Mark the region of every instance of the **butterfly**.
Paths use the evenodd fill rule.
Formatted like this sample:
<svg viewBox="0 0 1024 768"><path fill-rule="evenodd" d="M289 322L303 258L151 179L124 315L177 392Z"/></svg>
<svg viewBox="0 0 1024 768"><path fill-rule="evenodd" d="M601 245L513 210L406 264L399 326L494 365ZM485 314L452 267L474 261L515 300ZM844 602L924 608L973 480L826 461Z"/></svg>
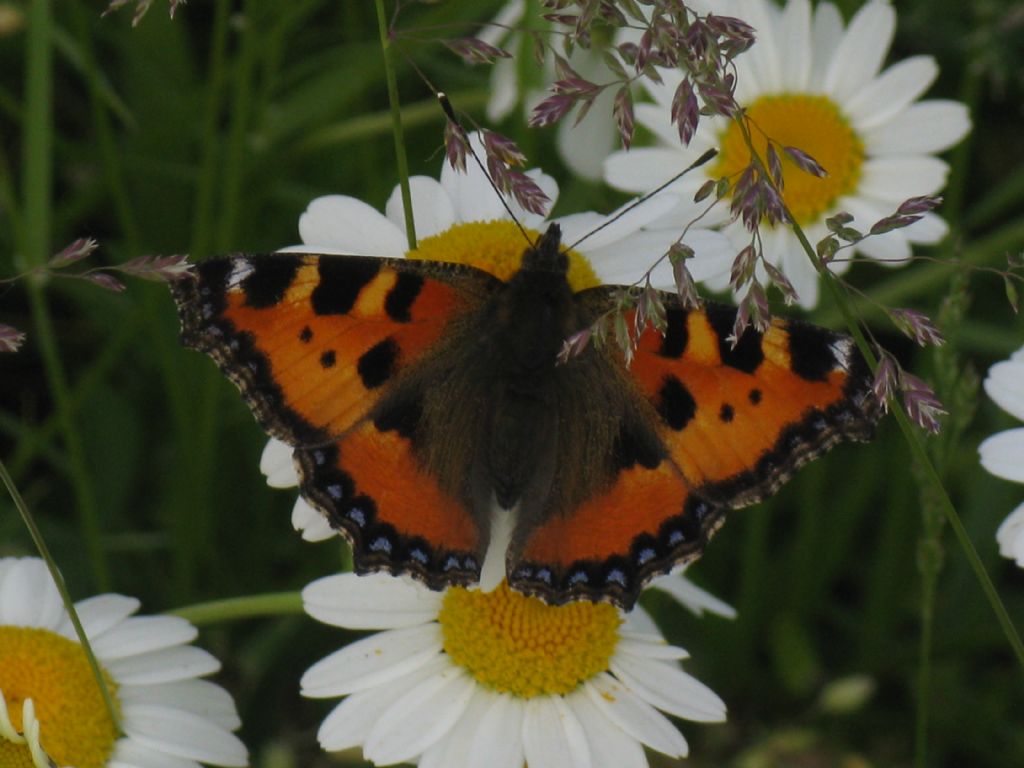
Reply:
<svg viewBox="0 0 1024 768"><path fill-rule="evenodd" d="M640 334L631 363L615 344L588 344L580 354L558 361L565 340L615 309L620 287L603 286L572 292L557 224L523 254L521 268L506 281L467 265L389 258L282 253L209 259L173 285L185 345L209 354L238 387L265 431L292 446L302 494L351 543L356 571L407 573L435 589L478 583L505 577L513 588L555 604L577 599L610 601L628 610L649 580L699 556L729 510L751 504L774 492L795 470L841 440L868 440L880 415L868 367L849 337L793 319L775 318L763 333L750 328L731 340L737 309L713 303L687 310L673 293L660 294L666 313L664 332L648 327Z"/></svg>

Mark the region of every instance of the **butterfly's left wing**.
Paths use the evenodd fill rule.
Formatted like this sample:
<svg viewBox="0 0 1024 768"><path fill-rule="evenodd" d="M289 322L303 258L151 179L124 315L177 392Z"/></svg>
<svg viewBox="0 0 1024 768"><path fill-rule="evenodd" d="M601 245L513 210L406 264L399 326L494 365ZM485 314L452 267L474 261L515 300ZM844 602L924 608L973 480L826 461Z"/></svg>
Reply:
<svg viewBox="0 0 1024 768"><path fill-rule="evenodd" d="M763 334L749 328L734 346L729 340L737 309L710 303L701 311L685 311L672 294L663 294L668 314L664 336L650 327L642 334L629 374L644 406L625 416L625 434L640 434L649 425L661 442L657 450L629 440L617 444L608 487L567 513L554 516L530 531L510 571L514 587L557 601L576 598L607 599L629 607L650 579L698 556L721 523L725 510L754 503L777 489L795 470L843 439L869 440L879 415L868 368L849 337L796 320L775 318ZM611 306L613 288L601 287L579 293L576 298L592 317ZM610 364L624 365L616 351L605 351Z"/></svg>
<svg viewBox="0 0 1024 768"><path fill-rule="evenodd" d="M352 544L357 570L411 571L436 587L449 582L467 583L477 576L480 534L468 508L418 463L406 423L409 409L377 407L400 388L408 372L431 357L460 328L472 323L473 313L502 283L491 275L468 266L383 258L280 253L212 259L198 264L194 273L171 285L182 323L182 341L189 346L209 354L241 391L264 430L295 448L303 494Z"/></svg>

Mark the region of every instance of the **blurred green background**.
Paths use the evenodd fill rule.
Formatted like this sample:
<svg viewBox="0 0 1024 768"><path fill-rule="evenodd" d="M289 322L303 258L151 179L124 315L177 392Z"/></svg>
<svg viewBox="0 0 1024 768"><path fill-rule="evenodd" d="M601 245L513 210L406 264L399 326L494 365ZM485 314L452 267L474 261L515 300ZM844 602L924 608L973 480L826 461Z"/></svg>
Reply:
<svg viewBox="0 0 1024 768"><path fill-rule="evenodd" d="M312 198L329 193L350 194L381 208L397 179L373 4L347 1L191 0L171 22L161 0L133 30L130 8L101 19L102 3L0 2L0 278L41 263L75 237L94 236L102 245L93 262L115 264L142 254L266 251L297 243L297 218ZM684 725L694 767L911 766L922 757L914 739L919 706L929 714L928 766L1024 765L1024 677L955 541L923 503L907 448L890 422L871 446L843 446L807 468L771 501L733 515L691 575L740 611L736 621L694 617L658 594L644 598L670 639L693 654L685 668L722 696L731 710L725 726ZM150 613L215 599L297 589L343 562L338 543L306 544L290 531L291 492L268 490L256 466L265 440L236 392L207 358L179 347L177 320L166 287L136 280L116 296L79 280L25 281L0 286L0 320L30 334L22 352L0 356L0 454L37 518L77 598L108 590L139 596ZM1024 114L1024 4L910 0L898 3L899 27L890 60L923 52L937 57L943 74L929 96L963 99L973 112L974 132L948 156L953 168L944 209L953 233L930 257L898 271L856 267L850 279L879 302L940 312L951 341L939 354L912 349L864 305L863 318L912 370L934 381L954 415L944 437L928 442L971 536L1017 626L1024 627L1024 572L997 555L993 532L1024 492L983 472L977 463L977 443L1013 421L964 383L1021 345L1024 329L1006 305L1000 277L977 270L956 281L952 258L1000 270L1024 242ZM328 765L338 761L317 748L314 731L332 703L302 700L296 683L304 668L350 638L297 614L204 624L201 641L225 662L220 680L236 696L255 766ZM473 34L500 6L499 2L402 4L398 67L412 173L437 174L442 160L440 110L409 60L481 123L488 92L488 69L467 67L436 40ZM525 130L518 111L501 128L562 185L558 213L614 208L622 198L604 188L571 178L552 151L551 133ZM7 496L0 497L0 555L32 554L31 542ZM934 611L928 695L920 701L921 615ZM932 598L921 580L922 559L941 564ZM836 327L839 313L826 302L811 319ZM847 18L859 3L840 2Z"/></svg>

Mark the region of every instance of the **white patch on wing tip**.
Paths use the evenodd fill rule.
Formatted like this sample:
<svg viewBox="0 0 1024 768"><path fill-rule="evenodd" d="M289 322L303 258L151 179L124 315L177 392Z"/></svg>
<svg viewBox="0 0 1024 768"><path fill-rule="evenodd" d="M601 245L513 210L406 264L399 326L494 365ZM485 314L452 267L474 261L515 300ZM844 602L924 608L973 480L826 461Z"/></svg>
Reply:
<svg viewBox="0 0 1024 768"><path fill-rule="evenodd" d="M236 258L232 266L232 271L228 279L227 284L230 288L238 285L250 275L253 271L253 266L249 259L243 258Z"/></svg>
<svg viewBox="0 0 1024 768"><path fill-rule="evenodd" d="M490 535L487 549L481 570L480 589L484 592L490 592L497 588L506 577L506 557L511 540L517 516L515 510L505 510L494 501L491 508Z"/></svg>

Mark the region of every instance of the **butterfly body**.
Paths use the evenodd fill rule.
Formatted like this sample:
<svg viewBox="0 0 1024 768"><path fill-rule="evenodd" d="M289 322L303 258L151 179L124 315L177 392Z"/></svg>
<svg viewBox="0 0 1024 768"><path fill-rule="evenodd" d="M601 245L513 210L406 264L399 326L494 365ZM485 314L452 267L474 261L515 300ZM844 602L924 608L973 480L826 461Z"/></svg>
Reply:
<svg viewBox="0 0 1024 768"><path fill-rule="evenodd" d="M613 345L590 345L562 365L557 359L564 340L614 307L614 288L571 291L555 227L523 256L523 266L506 282L471 267L408 260L281 254L214 260L199 265L197 275L174 285L186 344L210 353L241 389L266 431L294 447L303 495L352 541L357 569L410 573L434 588L477 581L497 514L513 532L504 557L511 586L556 603L578 598L607 599L628 607L649 579L699 555L728 509L754 502L779 486L795 469L841 439L867 439L878 416L866 367L847 337L795 321L776 321L764 335L748 330L735 345L728 341L736 309L711 304L703 311L687 311L666 293L667 332L643 331L631 366Z"/></svg>

